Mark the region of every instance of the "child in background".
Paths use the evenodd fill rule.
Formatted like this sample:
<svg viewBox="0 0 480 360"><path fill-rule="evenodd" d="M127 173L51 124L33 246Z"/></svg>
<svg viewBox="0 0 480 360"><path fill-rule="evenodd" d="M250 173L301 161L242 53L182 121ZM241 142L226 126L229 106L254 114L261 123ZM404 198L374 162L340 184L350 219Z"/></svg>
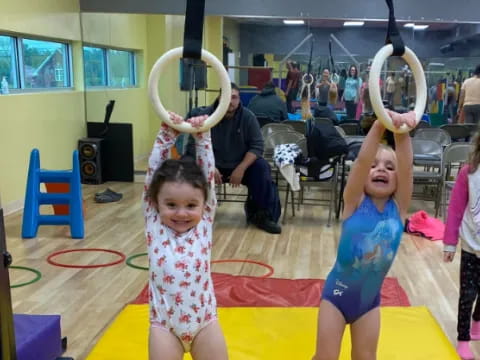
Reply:
<svg viewBox="0 0 480 360"><path fill-rule="evenodd" d="M478 299L480 280L480 172L479 168L480 158L480 138L477 133L474 143L474 147L468 163L460 169L451 195L444 237L444 248L443 257L445 262L453 261L459 239L461 237L460 281L457 328L458 335L457 352L462 359L475 359L470 347L470 340L480 340L480 303ZM472 316L472 311L475 300L476 304Z"/></svg>
<svg viewBox="0 0 480 360"><path fill-rule="evenodd" d="M413 159L411 142L409 133L395 134L396 151L380 143L386 128L379 121L375 121L364 141L358 156L352 168L345 188L342 232L339 243L336 262L326 281L319 309L316 353L312 360L327 360L338 359L340 352L341 342L346 325L350 324L352 343L352 360L375 360L380 329L380 292L382 284L396 254L402 235L413 186L412 165ZM395 127L405 124L412 128L415 126L415 113L399 114L389 111Z"/></svg>
<svg viewBox="0 0 480 360"><path fill-rule="evenodd" d="M193 360L224 360L228 359L225 341L217 319L216 302L210 270L210 261L212 242L212 230L216 204L214 178L215 166L209 131L195 134L197 162L190 160L170 160L169 154L179 133L162 123L150 156L143 197L144 201L145 231L148 246L149 264L150 324L149 347L149 360L182 360L185 352L191 352ZM194 127L201 127L207 115L187 119ZM176 124L185 121L179 116L170 112L170 119Z"/></svg>

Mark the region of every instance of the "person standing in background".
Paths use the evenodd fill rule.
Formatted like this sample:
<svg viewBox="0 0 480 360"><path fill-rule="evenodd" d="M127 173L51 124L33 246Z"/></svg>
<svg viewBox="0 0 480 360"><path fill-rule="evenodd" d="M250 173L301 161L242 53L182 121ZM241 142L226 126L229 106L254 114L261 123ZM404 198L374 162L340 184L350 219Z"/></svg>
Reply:
<svg viewBox="0 0 480 360"><path fill-rule="evenodd" d="M329 98L329 93L331 85L330 78L330 74L329 69L325 68L322 72L322 76L315 88L315 96L317 100L319 105L321 105L326 106L328 102Z"/></svg>
<svg viewBox="0 0 480 360"><path fill-rule="evenodd" d="M358 76L358 71L356 65L351 65L348 74L348 76L345 82L345 89L343 94L343 98L345 101L347 116L348 120L356 119L356 110L357 104L359 100L360 95L360 91L362 83L361 79Z"/></svg>
<svg viewBox="0 0 480 360"><path fill-rule="evenodd" d="M287 100L287 111L290 113L295 113L295 110L293 106L292 102L296 100L297 94L299 89L300 79L301 74L299 68L299 64L295 62L287 62L287 67L288 71L286 81L287 79L287 88L285 93Z"/></svg>
<svg viewBox="0 0 480 360"><path fill-rule="evenodd" d="M480 63L475 69L471 78L465 80L462 86L460 94L459 106L459 110L464 118L465 123L476 124L478 125L480 120Z"/></svg>
<svg viewBox="0 0 480 360"><path fill-rule="evenodd" d="M386 81L386 100L391 107L393 107L393 100L396 87L395 74L394 72L391 72L387 78Z"/></svg>
<svg viewBox="0 0 480 360"><path fill-rule="evenodd" d="M346 77L347 79L347 73L345 69L342 69L340 73L340 76L338 86L338 96L341 100L342 99L345 87Z"/></svg>

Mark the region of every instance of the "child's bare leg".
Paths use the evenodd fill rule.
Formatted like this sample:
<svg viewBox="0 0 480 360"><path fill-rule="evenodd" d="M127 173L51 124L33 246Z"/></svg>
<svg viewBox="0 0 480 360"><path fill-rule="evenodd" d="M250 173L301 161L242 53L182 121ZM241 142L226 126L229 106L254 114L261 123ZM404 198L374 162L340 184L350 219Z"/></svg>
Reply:
<svg viewBox="0 0 480 360"><path fill-rule="evenodd" d="M224 336L218 321L214 321L200 331L195 338L192 345L191 353L193 360L228 360L228 354Z"/></svg>
<svg viewBox="0 0 480 360"><path fill-rule="evenodd" d="M380 329L380 308L377 307L365 314L351 325L352 353L352 360L375 360L376 356Z"/></svg>
<svg viewBox="0 0 480 360"><path fill-rule="evenodd" d="M344 331L346 325L345 320L342 314L333 304L328 301L322 300L320 304L318 318L316 352L312 360L337 360L340 353L341 343Z"/></svg>
<svg viewBox="0 0 480 360"><path fill-rule="evenodd" d="M163 329L156 327L150 327L149 342L149 360L179 360L183 359L184 351L183 347L181 343L176 336L169 332Z"/></svg>

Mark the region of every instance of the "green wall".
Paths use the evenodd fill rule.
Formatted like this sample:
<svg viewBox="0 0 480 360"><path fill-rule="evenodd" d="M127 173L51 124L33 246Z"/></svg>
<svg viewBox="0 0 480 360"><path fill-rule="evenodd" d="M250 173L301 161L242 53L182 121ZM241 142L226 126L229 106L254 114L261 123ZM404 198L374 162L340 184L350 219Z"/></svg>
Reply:
<svg viewBox="0 0 480 360"><path fill-rule="evenodd" d="M147 16L143 15L111 14L102 14L82 13L83 42L87 44L131 50L136 52L138 87L113 89L114 88L86 89L86 115L87 121L98 122L103 122L106 106L109 100L116 100L115 107L110 121L117 123L133 123L133 133L134 155L137 159L143 156L150 148L148 135L150 130L147 92L145 81L146 75L145 58L147 54Z"/></svg>
<svg viewBox="0 0 480 360"><path fill-rule="evenodd" d="M71 168L71 157L77 141L85 133L84 112L84 96L81 90L82 62L76 55L74 61L75 75L74 80L77 87L72 91L57 91L0 95L0 154L0 190L2 202L6 212L22 207L30 152L33 147L40 150L42 167L54 169ZM25 1L3 0L0 15L0 31L68 40L73 41L73 53L79 55L81 47L81 37L78 0L59 0Z"/></svg>
<svg viewBox="0 0 480 360"><path fill-rule="evenodd" d="M72 44L74 84L73 90L38 92L0 95L0 151L3 155L0 159L0 196L4 210L8 213L21 208L23 204L30 151L35 147L40 150L42 167L48 169L63 169L71 167L71 156L79 138L86 136L86 121L103 121L106 103L112 99L117 100L111 122L128 122L133 124L134 138L134 159L146 157L149 152L160 122L150 105L146 88L149 71L156 60L168 49L183 45L184 16L175 15L96 14L90 13L79 14L79 0L45 0L32 2L9 0L2 0L2 10L0 14L0 33L15 34L68 41ZM137 54L137 69L138 87L122 89L88 89L85 93L83 82L82 37L87 44L134 50ZM162 77L159 86L161 99L166 107L184 115L188 105L187 94L179 92L178 79L178 64L173 64ZM204 47L221 59L222 51L223 17L205 17L204 38ZM216 94L199 92L199 106L212 102ZM209 72L209 88L218 89L217 77Z"/></svg>

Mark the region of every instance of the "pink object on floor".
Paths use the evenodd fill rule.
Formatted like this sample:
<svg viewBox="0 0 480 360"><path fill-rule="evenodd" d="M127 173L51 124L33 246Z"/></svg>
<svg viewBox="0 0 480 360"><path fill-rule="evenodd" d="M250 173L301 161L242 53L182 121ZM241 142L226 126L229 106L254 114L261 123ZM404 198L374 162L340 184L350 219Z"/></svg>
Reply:
<svg viewBox="0 0 480 360"><path fill-rule="evenodd" d="M434 240L442 240L444 235L445 228L445 224L440 220L429 215L424 211L419 211L415 213L408 219L407 232L420 235L429 239Z"/></svg>
<svg viewBox="0 0 480 360"><path fill-rule="evenodd" d="M474 356L470 348L470 342L468 341L458 341L457 348L457 352L459 356L460 356L462 360L474 360Z"/></svg>
<svg viewBox="0 0 480 360"><path fill-rule="evenodd" d="M480 321L476 321L472 320L472 322L470 334L471 340L480 340Z"/></svg>

